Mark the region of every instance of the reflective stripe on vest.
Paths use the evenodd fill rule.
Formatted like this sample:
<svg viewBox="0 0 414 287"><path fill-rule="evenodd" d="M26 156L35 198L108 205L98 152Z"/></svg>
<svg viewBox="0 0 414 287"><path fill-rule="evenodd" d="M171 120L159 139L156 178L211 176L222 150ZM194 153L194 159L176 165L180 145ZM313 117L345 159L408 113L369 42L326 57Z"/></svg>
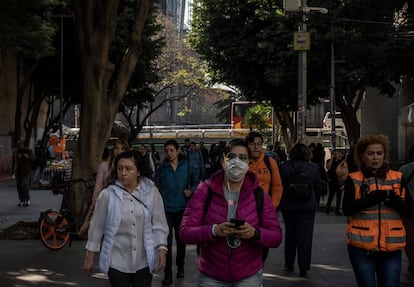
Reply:
<svg viewBox="0 0 414 287"><path fill-rule="evenodd" d="M376 250L389 252L403 249L405 245L405 231L400 214L393 209L383 203L375 205L349 217L347 228L347 241L350 245L367 250ZM368 178L364 178L362 172L351 173L350 176L353 181L355 189L355 199L357 200L364 196L361 192L368 193L377 190L393 190L398 195L403 198L405 197L405 191L401 189L401 172L389 170L385 179L372 177ZM365 190L360 189L364 184Z"/></svg>

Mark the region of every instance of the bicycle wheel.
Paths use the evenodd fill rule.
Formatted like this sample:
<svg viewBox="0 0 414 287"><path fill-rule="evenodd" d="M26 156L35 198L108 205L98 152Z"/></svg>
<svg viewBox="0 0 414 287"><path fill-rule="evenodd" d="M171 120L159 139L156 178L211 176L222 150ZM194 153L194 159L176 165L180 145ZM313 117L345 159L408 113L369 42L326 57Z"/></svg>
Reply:
<svg viewBox="0 0 414 287"><path fill-rule="evenodd" d="M40 240L45 246L51 250L58 250L62 248L69 242L70 236L69 232L67 231L67 227L69 224L67 219L60 213L56 211L51 211L46 213L47 219L41 217L39 227Z"/></svg>

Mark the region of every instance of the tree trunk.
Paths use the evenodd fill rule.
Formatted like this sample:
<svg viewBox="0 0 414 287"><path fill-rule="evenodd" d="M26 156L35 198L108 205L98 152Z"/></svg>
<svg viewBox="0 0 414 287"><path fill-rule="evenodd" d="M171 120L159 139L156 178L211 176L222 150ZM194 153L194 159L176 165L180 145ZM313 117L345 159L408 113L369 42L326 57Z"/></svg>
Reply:
<svg viewBox="0 0 414 287"><path fill-rule="evenodd" d="M293 125L292 120L293 119L289 116L289 112L281 111L276 111L276 115L281 127L282 138L284 139L285 146L287 151L289 151L293 145L295 138L293 135L295 134Z"/></svg>
<svg viewBox="0 0 414 287"><path fill-rule="evenodd" d="M350 145L352 147L360 137L360 124L358 121L356 114L360 106L363 96L365 93L365 87L363 84L359 86L357 92L353 89L337 89L342 92L335 93L335 100L337 104L341 111L347 134Z"/></svg>
<svg viewBox="0 0 414 287"><path fill-rule="evenodd" d="M82 100L80 116L80 132L77 149L73 160L72 183L68 199L69 208L76 222L81 222L91 200L92 192L90 182L97 170L106 141L110 134L115 116L137 62L142 52L141 41L141 36L150 5L150 0L141 0L131 30L130 41L125 53L113 86L109 87L109 79L113 76L114 66L108 59L108 52L115 33L119 0L108 0L104 1L92 0L72 0L72 5L74 10L76 34L78 38L79 45L83 87L82 92Z"/></svg>

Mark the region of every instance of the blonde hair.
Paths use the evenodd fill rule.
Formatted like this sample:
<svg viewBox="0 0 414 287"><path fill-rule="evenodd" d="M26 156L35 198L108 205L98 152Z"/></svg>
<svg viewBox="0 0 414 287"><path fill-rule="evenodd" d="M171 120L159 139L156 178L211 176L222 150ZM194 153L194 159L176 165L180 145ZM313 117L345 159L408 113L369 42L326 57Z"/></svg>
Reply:
<svg viewBox="0 0 414 287"><path fill-rule="evenodd" d="M388 163L389 160L390 146L389 138L385 135L381 134L377 135L367 135L360 138L358 140L355 146L354 151L354 159L360 169L364 164L362 157L369 145L378 144L379 144L383 147L384 151L384 162Z"/></svg>

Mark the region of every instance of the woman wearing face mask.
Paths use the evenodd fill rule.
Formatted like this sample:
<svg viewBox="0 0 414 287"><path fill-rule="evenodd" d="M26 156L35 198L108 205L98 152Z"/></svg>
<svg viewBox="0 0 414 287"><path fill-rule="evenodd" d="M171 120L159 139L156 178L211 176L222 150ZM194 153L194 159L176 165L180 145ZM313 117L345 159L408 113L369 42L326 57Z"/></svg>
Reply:
<svg viewBox="0 0 414 287"><path fill-rule="evenodd" d="M282 231L275 210L268 196L264 195L259 206L255 193L263 191L259 188L256 176L248 170L248 164L250 153L247 143L242 139L233 139L225 147L221 158L222 169L213 174L209 179L199 185L186 207L180 229L180 236L183 241L190 244L199 244L199 256L198 267L199 273L198 286L261 286L264 260L262 254L264 247L270 248L280 246L282 239ZM234 219L238 219L240 221L234 224Z"/></svg>

